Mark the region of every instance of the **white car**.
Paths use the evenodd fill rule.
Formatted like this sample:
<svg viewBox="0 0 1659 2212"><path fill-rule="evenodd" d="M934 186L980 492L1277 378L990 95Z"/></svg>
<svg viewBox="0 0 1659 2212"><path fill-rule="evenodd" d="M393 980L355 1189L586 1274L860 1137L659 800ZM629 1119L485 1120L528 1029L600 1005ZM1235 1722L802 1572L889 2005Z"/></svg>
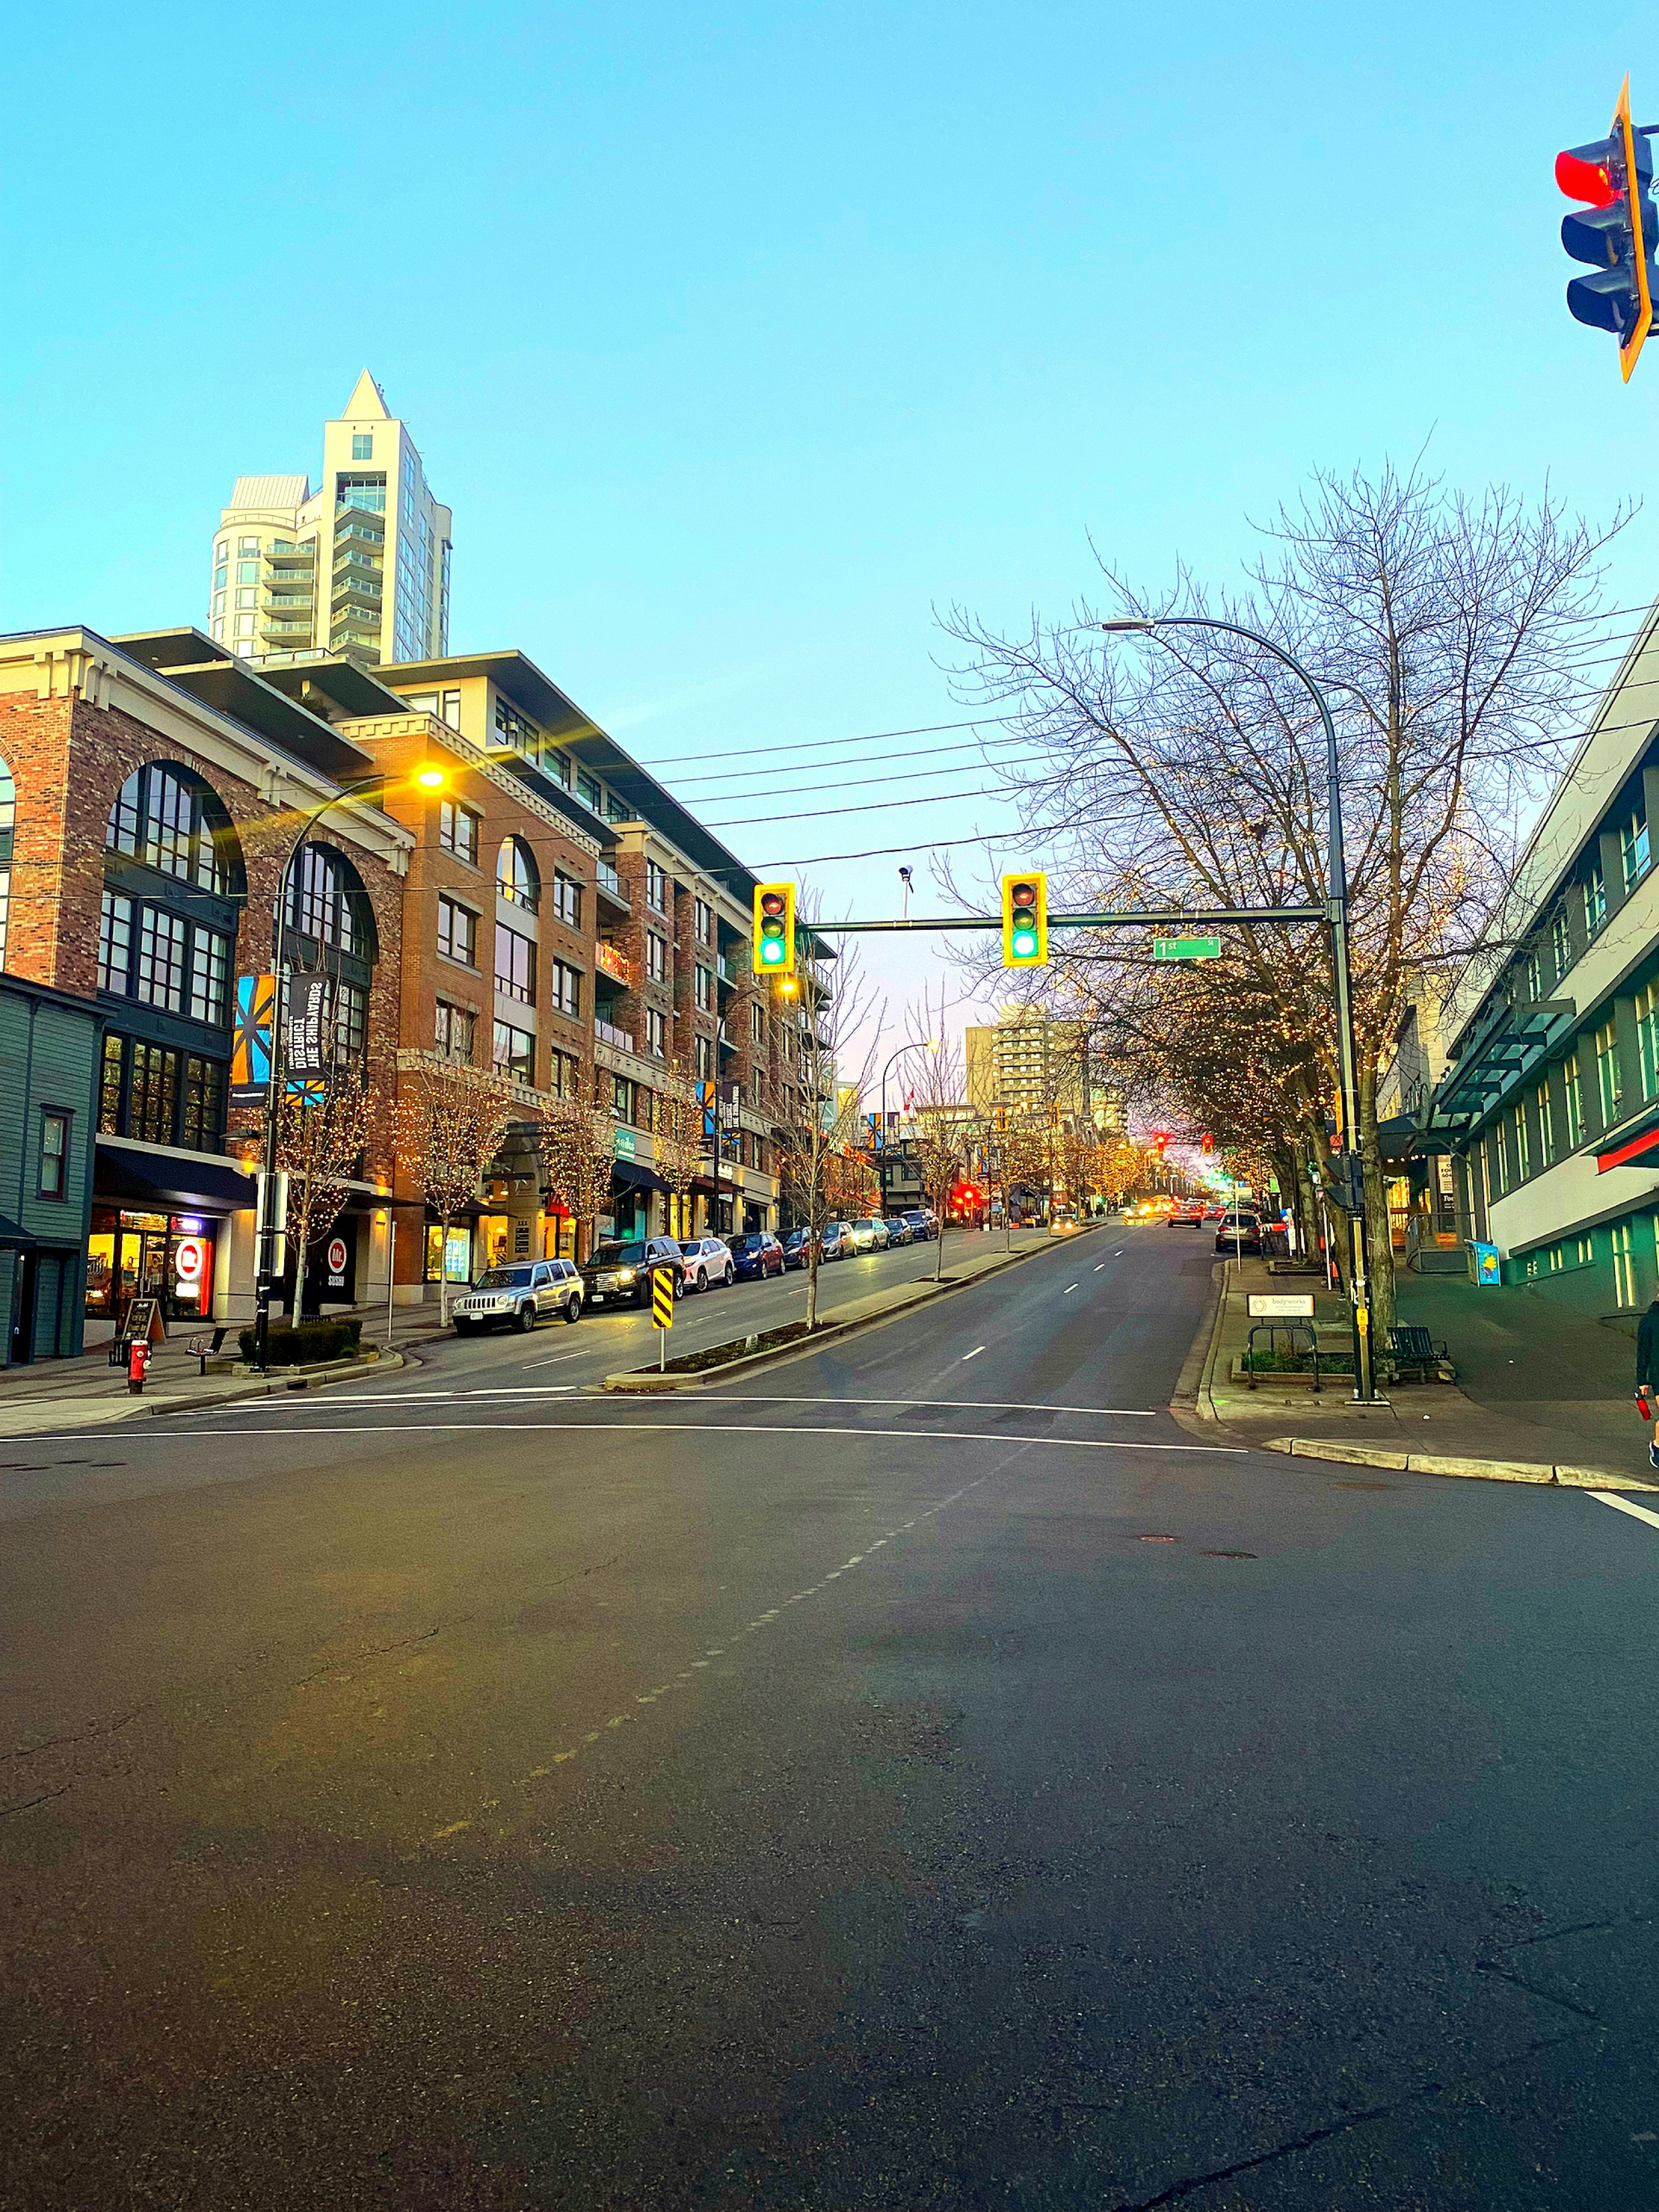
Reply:
<svg viewBox="0 0 1659 2212"><path fill-rule="evenodd" d="M735 1279L735 1267L732 1254L723 1240L714 1237L681 1241L680 1249L684 1261L684 1281L687 1292L708 1290L713 1283L730 1286Z"/></svg>
<svg viewBox="0 0 1659 2212"><path fill-rule="evenodd" d="M862 1253L887 1249L890 1240L884 1218L864 1218L854 1221L850 1225L849 1240L855 1252Z"/></svg>
<svg viewBox="0 0 1659 2212"><path fill-rule="evenodd" d="M455 1300L451 1309L457 1335L467 1335L477 1328L501 1323L527 1333L544 1314L562 1313L567 1322L574 1323L581 1314L583 1301L581 1280L574 1264L563 1259L500 1266L489 1269L470 1290Z"/></svg>

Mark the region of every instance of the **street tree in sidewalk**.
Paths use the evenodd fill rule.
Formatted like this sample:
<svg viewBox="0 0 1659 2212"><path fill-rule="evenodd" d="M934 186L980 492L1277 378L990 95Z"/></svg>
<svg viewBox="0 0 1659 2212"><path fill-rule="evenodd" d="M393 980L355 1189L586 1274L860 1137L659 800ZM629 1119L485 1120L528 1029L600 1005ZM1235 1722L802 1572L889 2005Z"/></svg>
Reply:
<svg viewBox="0 0 1659 2212"><path fill-rule="evenodd" d="M678 1225L671 1232L684 1238L691 1234L689 1198L706 1153L705 1109L691 1074L683 1060L676 1059L657 1091L653 1117L654 1156L657 1172L668 1186L674 1218Z"/></svg>
<svg viewBox="0 0 1659 2212"><path fill-rule="evenodd" d="M545 1185L574 1224L579 1261L592 1255L596 1218L609 1208L616 1150L613 1118L593 1100L564 1097L552 1101L543 1111L537 1135Z"/></svg>
<svg viewBox="0 0 1659 2212"><path fill-rule="evenodd" d="M947 1034L944 1000L934 1009L925 994L920 1008L910 1008L907 1023L914 1042L932 1047L919 1053L914 1076L911 1111L917 1134L915 1150L923 1189L937 1219L935 1279L941 1278L951 1196L963 1171L970 1129L961 1043Z"/></svg>
<svg viewBox="0 0 1659 2212"><path fill-rule="evenodd" d="M826 939L813 935L811 922L819 917L818 901L803 888L796 903L800 950L796 975L775 983L779 1007L793 1040L793 1082L787 1084L774 1133L781 1181L793 1220L806 1230L807 1319L808 1330L817 1327L820 1239L826 1224L843 1212L855 1152L866 1137L860 1113L862 1096L873 1087L876 1044L882 1022L854 952L836 958ZM839 1064L861 1034L872 1038L855 1076Z"/></svg>
<svg viewBox="0 0 1659 2212"><path fill-rule="evenodd" d="M1111 615L1214 617L1262 631L1297 658L1322 688L1338 728L1346 843L1358 1072L1375 1330L1380 1341L1393 1316L1392 1255L1377 1139L1376 1081L1414 977L1450 978L1479 952L1537 800L1583 729L1613 641L1601 609L1599 556L1627 516L1593 531L1547 495L1535 506L1501 486L1472 500L1450 491L1418 462L1404 472L1322 476L1269 523L1243 592L1212 597L1183 569L1170 591L1150 593L1101 563ZM1052 853L1050 904L1182 906L1321 905L1327 896L1325 738L1313 701L1290 670L1249 641L1208 629L1171 629L1130 644L1098 635L1099 609L1082 601L1054 623L1006 635L958 609L946 625L962 649L958 695L1022 744L986 756L1032 841ZM1307 1047L1322 1100L1337 1091L1333 977L1326 933L1249 924L1226 931L1226 982L1275 1009L1284 1036ZM1056 933L1053 986L1090 1006L1111 1002L1115 968L1148 953L1115 933ZM1321 1115L1310 1130L1322 1180L1334 1183Z"/></svg>
<svg viewBox="0 0 1659 2212"><path fill-rule="evenodd" d="M288 1235L295 1254L295 1321L304 1316L306 1281L313 1249L335 1226L351 1181L362 1175L365 1156L380 1115L380 1098L357 1065L343 1062L331 1068L324 1082L289 1088L278 1103L276 1165L289 1176Z"/></svg>
<svg viewBox="0 0 1659 2212"><path fill-rule="evenodd" d="M442 1231L444 1256L440 1266L440 1321L447 1322L447 1252L449 1231L456 1217L480 1196L484 1176L500 1148L510 1119L511 1096L507 1082L499 1073L423 1057L416 1066L401 1066L394 1113L397 1163L437 1216Z"/></svg>

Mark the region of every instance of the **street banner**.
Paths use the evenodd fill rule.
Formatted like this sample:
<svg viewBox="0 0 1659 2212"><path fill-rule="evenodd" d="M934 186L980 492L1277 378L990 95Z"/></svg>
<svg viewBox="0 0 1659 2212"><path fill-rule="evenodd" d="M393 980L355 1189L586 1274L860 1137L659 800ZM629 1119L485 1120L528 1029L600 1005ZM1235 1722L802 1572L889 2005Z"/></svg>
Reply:
<svg viewBox="0 0 1659 2212"><path fill-rule="evenodd" d="M712 1082L699 1082L696 1086L699 1101L703 1109L703 1139L712 1145L715 1126L716 1096L715 1085Z"/></svg>
<svg viewBox="0 0 1659 2212"><path fill-rule="evenodd" d="M275 990L275 976L270 975L238 976L235 989L235 1019L232 1048L229 1099L234 1107L264 1106L270 1085Z"/></svg>
<svg viewBox="0 0 1659 2212"><path fill-rule="evenodd" d="M320 1085L327 1072L325 1048L327 978L319 974L301 974L289 971L283 1050L284 1072L290 1086L303 1088Z"/></svg>

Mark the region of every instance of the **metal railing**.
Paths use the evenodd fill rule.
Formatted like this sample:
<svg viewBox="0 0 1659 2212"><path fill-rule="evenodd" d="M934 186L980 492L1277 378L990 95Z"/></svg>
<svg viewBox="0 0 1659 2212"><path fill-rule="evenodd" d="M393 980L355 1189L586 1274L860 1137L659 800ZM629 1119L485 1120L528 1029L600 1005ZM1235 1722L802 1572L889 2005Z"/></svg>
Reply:
<svg viewBox="0 0 1659 2212"><path fill-rule="evenodd" d="M635 1038L632 1034L596 1017L593 1026L596 1040L617 1049L632 1054L635 1052Z"/></svg>

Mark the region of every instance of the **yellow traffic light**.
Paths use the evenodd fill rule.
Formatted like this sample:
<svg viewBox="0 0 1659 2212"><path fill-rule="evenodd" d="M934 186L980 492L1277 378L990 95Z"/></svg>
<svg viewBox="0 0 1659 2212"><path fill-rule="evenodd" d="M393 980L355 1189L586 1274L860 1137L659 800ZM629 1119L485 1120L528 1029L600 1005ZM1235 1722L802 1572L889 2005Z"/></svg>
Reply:
<svg viewBox="0 0 1659 2212"><path fill-rule="evenodd" d="M1002 877L1002 941L1003 963L1006 968L1021 968L1047 963L1048 957L1045 873L1036 871L1025 871Z"/></svg>
<svg viewBox="0 0 1659 2212"><path fill-rule="evenodd" d="M754 974L785 977L794 975L796 962L795 927L795 887L790 883L757 884L753 896L753 929L751 945L751 969Z"/></svg>

